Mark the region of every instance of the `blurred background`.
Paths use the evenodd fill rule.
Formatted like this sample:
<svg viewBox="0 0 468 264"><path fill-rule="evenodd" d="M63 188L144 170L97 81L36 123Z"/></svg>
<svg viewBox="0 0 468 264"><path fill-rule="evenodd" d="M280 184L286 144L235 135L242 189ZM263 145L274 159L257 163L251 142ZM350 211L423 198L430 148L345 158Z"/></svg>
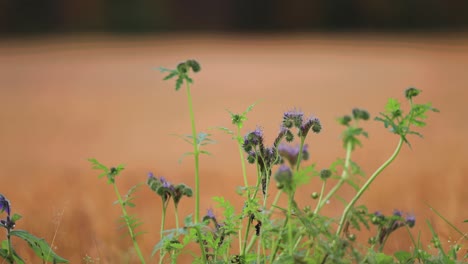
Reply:
<svg viewBox="0 0 468 264"><path fill-rule="evenodd" d="M242 202L234 190L243 183L237 147L229 136L210 128L218 126L232 127L227 110L241 112L254 102L258 102L244 128L243 134L261 125L269 142L276 136L283 112L295 108L320 118L324 130L308 139L311 157L305 164L317 163L318 168L328 167L336 158L345 156L340 139L341 128L334 119L358 107L365 108L374 116L382 110L389 96L404 101L403 91L412 85L424 91L416 101L433 103L442 113L429 115L428 126L419 130L426 138L411 138L412 148L405 147L399 157L381 176L358 203L367 205L371 212L379 210L388 215L397 209L416 215L417 221L413 234L420 232L422 242L429 246L431 235L424 220L431 220L446 246L465 241L430 209L428 203L465 233L468 225L461 222L467 218L468 128L465 122L468 76L468 2L460 0L446 1L369 1L262 1L151 1L147 0L81 1L18 1L0 0L0 162L0 193L10 199L13 211L24 216L17 225L53 243L54 250L74 263L80 263L87 256L104 263L136 263L130 241L118 221L120 209L112 204L115 199L112 188L91 169L88 158L96 158L109 167L124 163L127 168L117 181L121 192L140 182L144 182L149 171L174 183L184 182L194 187L192 158L188 157L179 164L178 159L192 147L172 135L191 133L185 91L175 92L172 82L162 82L164 75L153 69L160 66L171 68L191 57L201 62L202 71L194 76L193 97L198 130L212 133L217 143L206 148L214 155L201 158L201 207L205 210L211 207L220 218L222 213L210 197L225 196L240 210ZM398 139L374 120L364 125L370 136L352 157L369 176L392 153ZM148 232L140 238L146 257L158 241L161 200L142 185L137 193L136 207L132 212L145 222L141 230ZM403 229L388 240L387 253L410 248L411 240ZM315 205L309 194L320 189L319 181L314 180L297 194L300 206ZM337 217L344 208L338 200L332 200L323 213ZM180 217L193 213L194 198L180 202ZM15 245L30 263L39 263L22 242L14 241ZM350 188L343 188L339 195L349 200L355 192ZM255 184L255 169L249 165L249 184ZM175 227L169 220L167 228ZM359 237L366 242L366 234Z"/></svg>

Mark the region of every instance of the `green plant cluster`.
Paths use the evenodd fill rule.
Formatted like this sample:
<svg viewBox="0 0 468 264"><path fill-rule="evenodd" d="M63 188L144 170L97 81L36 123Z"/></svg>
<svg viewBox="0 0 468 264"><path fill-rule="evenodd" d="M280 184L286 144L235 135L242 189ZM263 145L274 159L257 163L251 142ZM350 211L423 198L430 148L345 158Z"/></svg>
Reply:
<svg viewBox="0 0 468 264"><path fill-rule="evenodd" d="M379 176L397 157L405 144L410 148L409 135L423 136L414 128L425 127L428 112L439 112L430 103L419 104L414 101L422 91L415 88L408 88L404 94L408 107L404 109L400 100L389 98L384 110L373 119L382 123L387 130L396 136L395 148L386 160L367 177L361 168L352 158L355 150L363 145L361 141L369 136L364 125L371 120L371 114L362 108L353 108L350 113L337 118L337 122L344 127L341 137L345 155L325 168L319 168L310 160L313 155L307 143L313 140L314 134L322 133L322 123L318 117L312 115L306 116L302 111L295 108L284 113L281 119L281 126L270 145L265 141L265 131L259 127L244 134L242 130L255 104L251 105L239 115L228 110L234 129L220 127L216 128L230 135L237 145L244 184L236 189L243 202L242 208L237 208L223 197L212 197L217 206L216 210L208 209L204 215L200 215L200 184L203 180L199 172L200 154L212 154L205 150L205 146L215 143L209 134L196 129L191 87L194 82L189 74L201 71L200 64L194 60L188 60L177 65L176 69L158 68L167 74L163 80L175 79L175 90L179 91L185 84L191 127L190 135L177 135L192 146L192 150L182 155L194 157L195 189L183 183L174 184L164 177L148 174L145 185L161 199L161 224L159 241L156 241L151 256L144 256L139 245L139 238L144 232L138 231L143 222L135 215L130 214L128 208L135 207L134 194L143 183L136 184L123 196L118 189L117 180L125 166L108 167L93 159L89 159L94 169L101 171L99 178L107 177L107 183L113 187L122 213L121 220L133 244L135 254L140 263L153 262L156 257L159 263L178 263L181 256L191 256L193 263L308 263L312 264L339 263L385 264L390 263L467 263L468 253L463 255L468 237L433 208L428 207L461 235L460 241L446 250L429 221L427 223L432 233L431 245L424 247L421 240L415 238L410 230L417 224L415 215L396 210L391 214L384 214L379 211L370 212L359 200ZM1 243L0 256L9 263L25 263L12 246L11 237L20 237L46 262L63 263L69 262L55 254L45 241L22 230L13 230L21 216L11 213L11 203L0 194L0 211L6 213L6 218L0 221L0 226L7 230L7 239ZM386 243L391 235L398 229L406 229L413 244L411 248L389 254L383 253ZM307 184L315 177L322 183L310 194L311 199L307 205L301 206L296 199L295 195L299 187ZM182 201L192 197L196 198L193 214L185 216L181 226L178 209ZM344 203L342 214L329 216L321 211L332 200L338 200ZM175 229L166 229L167 207L174 205ZM352 197L344 199L336 195L343 186L351 186L355 191ZM248 175L246 168L250 163L256 170L256 175ZM88 264L95 261L90 255L83 258ZM285 208L278 205L281 198L287 201ZM365 245L360 241L369 241Z"/></svg>

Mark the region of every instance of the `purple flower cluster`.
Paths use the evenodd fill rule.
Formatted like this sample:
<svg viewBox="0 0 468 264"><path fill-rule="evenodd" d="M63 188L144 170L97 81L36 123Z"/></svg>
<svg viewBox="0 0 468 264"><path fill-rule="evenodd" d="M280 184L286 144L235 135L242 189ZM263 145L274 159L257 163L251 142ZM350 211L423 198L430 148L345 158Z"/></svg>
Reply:
<svg viewBox="0 0 468 264"><path fill-rule="evenodd" d="M154 176L153 172L148 172L147 184L150 188L152 190L156 193L162 198L163 202L163 206L166 207L171 197L173 200L176 207L178 206L178 204L183 196L191 197L193 193L191 189L184 184L173 185L162 176L158 178Z"/></svg>
<svg viewBox="0 0 468 264"><path fill-rule="evenodd" d="M7 214L6 219L1 219L0 222L0 226L1 226L9 230L14 229L15 225L15 221L10 218L11 216L11 204L9 200L7 198L0 194L0 211L2 212L6 212Z"/></svg>
<svg viewBox="0 0 468 264"><path fill-rule="evenodd" d="M415 226L416 220L414 215L406 213L406 217L403 217L404 213L402 211L394 209L392 216L387 216L383 215L380 211L376 211L373 215L371 219L372 223L378 226L378 233L376 237L376 241L382 246L391 234L400 227L407 226L411 228Z"/></svg>
<svg viewBox="0 0 468 264"><path fill-rule="evenodd" d="M295 166L297 162L300 150L300 146L299 145L295 146L294 147L286 144L280 144L278 148L278 152L280 156L284 159L288 161L291 167L295 167ZM307 160L309 157L308 146L306 143L303 147L302 154L302 160Z"/></svg>

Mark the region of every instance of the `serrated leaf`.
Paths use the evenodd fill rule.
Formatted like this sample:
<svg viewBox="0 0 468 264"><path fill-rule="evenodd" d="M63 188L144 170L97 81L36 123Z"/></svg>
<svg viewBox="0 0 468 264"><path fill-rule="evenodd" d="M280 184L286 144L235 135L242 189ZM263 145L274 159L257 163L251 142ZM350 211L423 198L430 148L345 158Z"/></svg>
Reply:
<svg viewBox="0 0 468 264"><path fill-rule="evenodd" d="M69 261L57 255L50 247L44 239L35 236L23 230L15 230L10 232L10 235L18 237L26 241L36 254L38 256L42 259L49 262L58 263L68 263Z"/></svg>
<svg viewBox="0 0 468 264"><path fill-rule="evenodd" d="M177 70L170 69L163 67L158 67L153 69L158 70L163 73L164 72L173 72Z"/></svg>
<svg viewBox="0 0 468 264"><path fill-rule="evenodd" d="M397 251L399 252L395 252L394 255L397 260L402 263L407 263L407 261L411 260L412 256L412 254L408 252L404 251Z"/></svg>
<svg viewBox="0 0 468 264"><path fill-rule="evenodd" d="M387 103L385 107L386 111L390 113L392 113L400 109L401 104L397 100L393 98L389 98Z"/></svg>
<svg viewBox="0 0 468 264"><path fill-rule="evenodd" d="M203 154L211 156L213 155L209 152L204 150L201 150L200 153Z"/></svg>
<svg viewBox="0 0 468 264"><path fill-rule="evenodd" d="M210 129L217 129L222 131L230 135L234 135L235 133L231 130L225 127L215 127Z"/></svg>
<svg viewBox="0 0 468 264"><path fill-rule="evenodd" d="M189 215L188 216L184 218L184 225L187 226L191 226L193 223L193 217L191 214Z"/></svg>
<svg viewBox="0 0 468 264"><path fill-rule="evenodd" d="M178 160L178 163L182 163L182 161L185 157L190 155L194 155L194 153L192 152L186 152L185 154L184 152Z"/></svg>
<svg viewBox="0 0 468 264"><path fill-rule="evenodd" d="M183 83L183 79L180 77L176 80L175 89L177 92L181 87Z"/></svg>
<svg viewBox="0 0 468 264"><path fill-rule="evenodd" d="M14 222L16 222L22 218L22 216L16 213L11 217L11 220Z"/></svg>
<svg viewBox="0 0 468 264"><path fill-rule="evenodd" d="M163 78L163 80L168 80L178 75L178 73L179 72L175 71L168 74L168 75Z"/></svg>

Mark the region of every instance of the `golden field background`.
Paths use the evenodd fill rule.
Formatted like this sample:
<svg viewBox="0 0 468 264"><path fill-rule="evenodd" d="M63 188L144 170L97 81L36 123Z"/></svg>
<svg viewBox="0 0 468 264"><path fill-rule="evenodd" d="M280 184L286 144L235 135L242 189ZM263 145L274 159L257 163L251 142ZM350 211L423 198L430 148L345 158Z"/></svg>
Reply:
<svg viewBox="0 0 468 264"><path fill-rule="evenodd" d="M127 168L117 182L122 193L135 184L146 180L148 170L166 177L173 183L183 182L194 187L193 160L189 157L178 163L178 158L192 147L170 134L189 134L190 126L185 91L174 92L173 83L161 81L164 75L153 69L158 66L173 67L179 62L189 58L197 59L202 64L202 71L194 76L195 82L192 91L198 131L211 131L217 143L206 148L215 155L201 157L201 209L213 208L218 216L222 214L209 197L224 196L232 200L240 211L241 202L234 189L243 183L237 148L229 136L209 128L217 126L231 127L227 109L238 113L254 102L260 102L249 115L244 134L258 125L264 128L267 141L272 141L277 134L283 111L296 107L319 117L324 128L321 134L309 136L311 158L306 164L317 163L319 168L326 167L338 157L344 156L339 139L341 129L334 120L355 107L365 108L374 116L382 110L388 98L393 97L403 100L403 90L412 85L424 91L416 102L432 102L442 113L430 115L428 127L420 129L426 139L411 138L412 150L406 146L399 157L381 176L359 202L367 205L370 211L380 210L387 215L398 209L415 214L418 221L412 233L422 232L422 241L429 244L430 234L424 219L430 219L445 242L459 241L460 236L439 219L424 203L430 204L466 233L468 225L461 222L467 218L468 128L466 103L468 99L468 38L451 35L412 36L405 35L239 35L162 35L155 37L78 36L2 40L0 44L0 147L0 192L12 201L13 211L24 216L16 228L28 230L54 244L57 253L77 264L87 255L100 259L102 263L134 263L136 259L126 260L132 246L124 230L118 230L120 209L112 204L116 198L104 179L98 180L87 159L93 157L110 166L123 163ZM352 158L370 175L392 152L399 138L385 131L380 123L372 121L365 124L370 136ZM143 185L137 195L137 208L132 211L144 221L143 230L149 232L139 238L147 257L159 237L161 199ZM388 252L409 247L411 242L403 229L388 241ZM321 188L317 180L298 191L301 206L314 203L309 194ZM338 200L332 200L324 212L331 216L338 216L343 208ZM194 199L181 201L180 218L192 212ZM37 263L38 259L30 255L24 244L16 240L15 245L27 256L28 263ZM347 199L353 196L353 190L346 188L339 194ZM254 184L254 169L249 165L249 181Z"/></svg>

